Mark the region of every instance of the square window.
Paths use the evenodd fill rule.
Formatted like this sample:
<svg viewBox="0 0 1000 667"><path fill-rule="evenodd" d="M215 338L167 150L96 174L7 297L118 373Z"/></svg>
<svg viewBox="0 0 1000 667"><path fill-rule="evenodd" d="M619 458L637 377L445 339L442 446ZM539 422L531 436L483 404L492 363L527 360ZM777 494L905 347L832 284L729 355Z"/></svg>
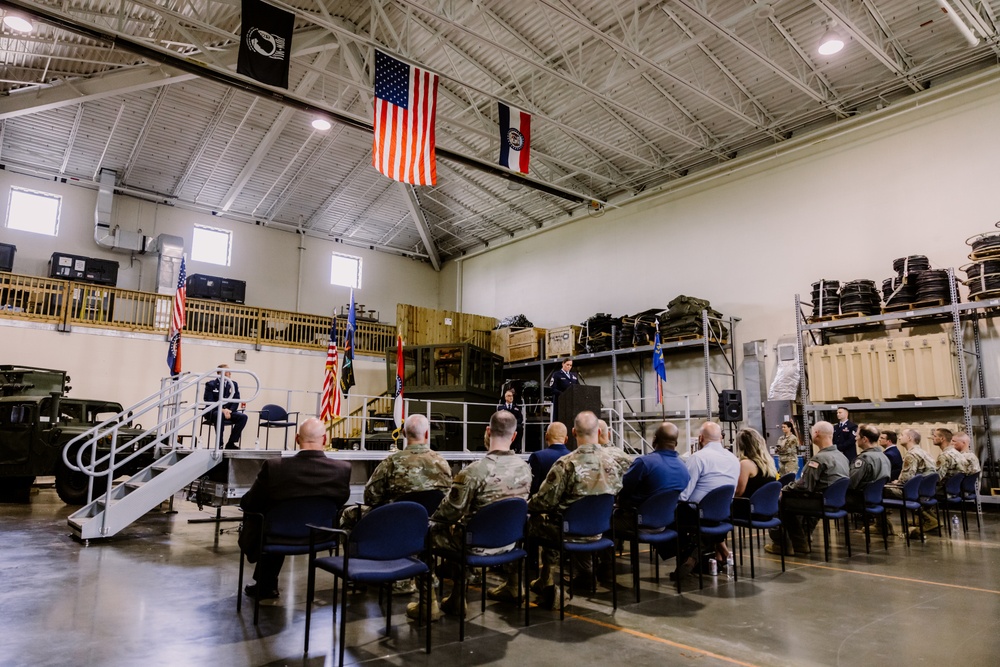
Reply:
<svg viewBox="0 0 1000 667"><path fill-rule="evenodd" d="M357 289L361 289L362 277L362 258L354 256L337 253L332 253L331 272L331 284L341 286Z"/></svg>
<svg viewBox="0 0 1000 667"><path fill-rule="evenodd" d="M15 187L11 187L8 204L6 225L8 228L53 236L57 236L61 205L61 197L57 195Z"/></svg>
<svg viewBox="0 0 1000 667"><path fill-rule="evenodd" d="M193 233L191 256L192 260L224 266L229 266L231 259L232 233L227 230L195 225Z"/></svg>

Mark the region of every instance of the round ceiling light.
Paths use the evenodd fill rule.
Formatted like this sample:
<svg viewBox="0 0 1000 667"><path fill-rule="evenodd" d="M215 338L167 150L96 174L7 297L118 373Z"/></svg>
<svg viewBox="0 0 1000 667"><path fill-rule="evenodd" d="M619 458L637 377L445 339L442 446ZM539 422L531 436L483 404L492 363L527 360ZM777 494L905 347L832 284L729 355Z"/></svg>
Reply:
<svg viewBox="0 0 1000 667"><path fill-rule="evenodd" d="M821 39L817 50L820 55L832 55L841 51L845 45L844 38L832 27L826 31Z"/></svg>
<svg viewBox="0 0 1000 667"><path fill-rule="evenodd" d="M311 124L313 128L319 131L327 131L332 127L331 123L327 120L323 118L315 118Z"/></svg>
<svg viewBox="0 0 1000 667"><path fill-rule="evenodd" d="M31 32L33 29L33 25L27 18L15 13L7 13L3 18L3 24L14 31L24 33Z"/></svg>

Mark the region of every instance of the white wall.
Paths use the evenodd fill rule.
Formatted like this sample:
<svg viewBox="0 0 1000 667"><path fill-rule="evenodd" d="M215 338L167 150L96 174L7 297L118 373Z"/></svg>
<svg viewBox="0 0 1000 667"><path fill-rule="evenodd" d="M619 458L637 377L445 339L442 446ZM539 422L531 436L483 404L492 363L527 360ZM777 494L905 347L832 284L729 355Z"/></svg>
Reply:
<svg viewBox="0 0 1000 667"><path fill-rule="evenodd" d="M330 255L334 252L363 257L363 288L356 293L356 301L380 312L380 321L394 323L397 302L439 308L440 276L429 264L386 253L252 225L115 194L111 224L152 237L165 233L183 238L188 259L187 274L201 273L247 281L246 305L317 314L330 314L333 309L349 302L349 289L330 285ZM157 256L110 252L93 242L96 191L0 170L0 220L6 221L7 191L13 185L62 195L62 217L57 238L0 227L0 241L17 245L14 273L48 276L48 262L53 251L114 260L120 263L118 287L154 292ZM229 230L233 233L232 265L227 267L190 260L190 249L194 224ZM449 281L449 294L454 292L454 280ZM300 278L300 240L302 249Z"/></svg>
<svg viewBox="0 0 1000 667"><path fill-rule="evenodd" d="M926 254L936 268L959 267L968 263L966 237L991 230L1000 216L995 155L1000 154L1000 83L996 82L935 103L915 102L905 114L882 113L881 121L746 170L720 176L708 186L698 186L580 220L462 261L461 299L464 311L499 315L523 312L538 326L549 327L578 323L599 311L622 315L662 306L679 293L708 298L719 311L741 318L739 340L766 339L772 344L783 334L794 333L793 299L797 292L807 298L811 283L819 279L884 279L893 274L892 259L911 254Z"/></svg>

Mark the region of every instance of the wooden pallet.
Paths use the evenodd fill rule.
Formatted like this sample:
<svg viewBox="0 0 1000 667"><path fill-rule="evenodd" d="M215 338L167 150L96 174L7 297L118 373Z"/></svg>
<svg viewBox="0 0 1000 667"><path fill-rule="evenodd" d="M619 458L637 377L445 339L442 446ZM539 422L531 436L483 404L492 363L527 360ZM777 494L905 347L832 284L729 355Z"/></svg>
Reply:
<svg viewBox="0 0 1000 667"><path fill-rule="evenodd" d="M902 304L887 306L882 309L882 313L889 313L930 308L935 308L947 305L948 301L941 299L936 299L934 300L929 300L907 304Z"/></svg>
<svg viewBox="0 0 1000 667"><path fill-rule="evenodd" d="M832 321L855 318L865 317L868 315L858 312L851 313L847 313L816 317L807 317L806 319L807 323L811 324Z"/></svg>
<svg viewBox="0 0 1000 667"><path fill-rule="evenodd" d="M701 340L705 337L699 334L686 334L678 336L661 338L661 344L666 343L679 342L693 340ZM728 339L719 340L713 336L709 338L713 342L717 342L724 345L728 343Z"/></svg>

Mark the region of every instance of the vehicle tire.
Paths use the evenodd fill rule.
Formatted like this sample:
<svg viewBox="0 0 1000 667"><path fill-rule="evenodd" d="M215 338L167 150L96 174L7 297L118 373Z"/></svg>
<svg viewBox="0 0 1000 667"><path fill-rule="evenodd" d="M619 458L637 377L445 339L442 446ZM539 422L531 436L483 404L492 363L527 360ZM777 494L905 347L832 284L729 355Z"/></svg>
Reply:
<svg viewBox="0 0 1000 667"><path fill-rule="evenodd" d="M55 485L58 496L68 505L86 505L88 492L88 476L81 472L72 470L66 467L65 463L60 461L57 468L55 478Z"/></svg>
<svg viewBox="0 0 1000 667"><path fill-rule="evenodd" d="M10 477L0 480L0 502L25 504L30 502L31 489L35 479L34 477L23 476L25 477Z"/></svg>

